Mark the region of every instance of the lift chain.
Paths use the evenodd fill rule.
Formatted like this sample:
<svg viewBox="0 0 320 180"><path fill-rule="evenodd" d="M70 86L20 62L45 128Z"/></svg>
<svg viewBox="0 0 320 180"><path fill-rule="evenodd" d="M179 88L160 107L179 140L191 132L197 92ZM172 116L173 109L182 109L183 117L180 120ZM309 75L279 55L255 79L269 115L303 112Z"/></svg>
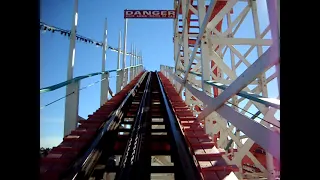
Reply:
<svg viewBox="0 0 320 180"><path fill-rule="evenodd" d="M136 134L136 135L134 144L132 153L131 157L131 161L130 164L133 165L133 162L135 157L138 141L138 133ZM138 131L139 133L140 128L140 124L137 129L137 133Z"/></svg>
<svg viewBox="0 0 320 180"><path fill-rule="evenodd" d="M132 138L133 137L130 137L129 142L128 150L124 151L126 152L124 159L123 157L124 161L122 165L123 167L121 168L124 168L129 154L129 149L131 148Z"/></svg>
<svg viewBox="0 0 320 180"><path fill-rule="evenodd" d="M140 124L136 130L133 126L133 128L134 128L132 132L132 136L130 137L129 142L128 149L126 151L125 158L124 156L124 161L122 165L124 167L122 167L123 169L126 165L127 160L129 155L129 153L131 149L131 145L133 144L133 147L131 155L130 163L132 166L134 159L137 147L138 139L138 133L134 133L137 132L138 132L140 128ZM132 142L134 138L134 143L132 143Z"/></svg>

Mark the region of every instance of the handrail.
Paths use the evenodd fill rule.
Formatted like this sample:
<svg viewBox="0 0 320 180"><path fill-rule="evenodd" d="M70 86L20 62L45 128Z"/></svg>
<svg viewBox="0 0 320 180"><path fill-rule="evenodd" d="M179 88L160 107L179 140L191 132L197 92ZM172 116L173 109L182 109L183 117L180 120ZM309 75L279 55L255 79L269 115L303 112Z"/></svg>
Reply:
<svg viewBox="0 0 320 180"><path fill-rule="evenodd" d="M112 72L120 71L123 69L119 69L115 70L110 70L101 72L91 73L83 76L79 76L74 78L70 80L65 81L51 86L45 87L40 89L40 94L43 93L53 91L60 88L72 83L77 82L83 79L87 79L86 78L102 74L104 74ZM142 66L142 64L138 64L140 65L126 67L125 69L136 67Z"/></svg>

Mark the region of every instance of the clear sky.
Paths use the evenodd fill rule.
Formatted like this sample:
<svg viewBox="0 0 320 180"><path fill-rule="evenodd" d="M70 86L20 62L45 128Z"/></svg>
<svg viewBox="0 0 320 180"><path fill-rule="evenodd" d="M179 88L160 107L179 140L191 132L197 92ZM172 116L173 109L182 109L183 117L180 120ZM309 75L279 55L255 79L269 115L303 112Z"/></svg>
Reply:
<svg viewBox="0 0 320 180"><path fill-rule="evenodd" d="M123 32L124 26L123 9L173 9L173 0L150 1L146 0L119 0L115 1L99 0L79 0L79 7L78 26L77 33L84 36L101 42L103 35L104 19L108 17L108 45L117 48L118 42L119 30ZM127 52L130 52L132 43L136 45L137 49L142 51L145 69L153 71L159 69L161 64L174 66L173 56L173 20L129 19L128 26ZM57 33L45 32L47 33L40 32L40 87L44 87L56 84L66 80L67 76L67 66L69 47L69 42L68 38ZM45 147L50 147L58 145L62 141L63 133L63 128L65 100L61 100L45 108L40 111L40 146ZM71 28L74 0L40 0L40 20L50 25L69 30ZM82 42L76 42L76 53L74 69L74 77L91 73L101 71L102 48ZM100 88L100 83L80 91L79 111L79 115L85 118L99 108ZM46 93L40 95L41 106L51 102L65 95L65 87L55 91ZM252 24L251 11L243 23L235 37L254 37L252 28L246 28L245 24ZM261 31L267 26L268 18L264 0L258 0L259 16ZM108 51L107 56L106 70L116 69L117 53ZM96 81L100 80L100 76L95 76L81 81L80 87L86 86ZM274 81L269 88L269 97L277 97L278 93L276 83ZM238 3L234 9L234 18L238 15L246 5L243 3ZM110 83L111 88L115 93L115 74L111 74ZM256 58L256 50L247 59L252 63ZM236 74L242 73L245 68L245 64L241 64L240 71ZM244 46L239 48L241 53L245 52L248 47ZM255 108L249 108L253 113L257 112ZM223 24L223 29L226 29L226 19ZM225 58L229 59L229 53L226 54ZM127 55L127 66L129 63L129 58ZM267 75L271 74L275 71L271 70ZM231 62L226 62L229 66ZM266 37L270 38L270 34Z"/></svg>

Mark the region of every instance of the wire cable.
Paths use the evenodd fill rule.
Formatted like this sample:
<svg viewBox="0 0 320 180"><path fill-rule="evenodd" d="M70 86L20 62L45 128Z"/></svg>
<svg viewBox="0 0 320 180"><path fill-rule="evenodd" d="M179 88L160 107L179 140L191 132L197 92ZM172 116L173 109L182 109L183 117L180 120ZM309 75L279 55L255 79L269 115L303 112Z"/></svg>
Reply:
<svg viewBox="0 0 320 180"><path fill-rule="evenodd" d="M64 29L51 25L48 24L40 21L40 30L52 32L52 33L56 32L60 32L60 34L66 36L70 37L71 35L71 30L68 30ZM82 42L93 44L94 44L98 47L102 47L103 46L103 42L100 42L90 38L88 38L84 36L77 34L76 35L76 40ZM115 48L111 46L107 45L109 46L107 48L115 52L119 52L119 48ZM129 52L125 54L128 55L132 55L134 56L132 52ZM120 53L123 54L123 52L120 48ZM135 55L135 57L141 57L136 55Z"/></svg>
<svg viewBox="0 0 320 180"><path fill-rule="evenodd" d="M54 104L54 103L66 98L66 97L70 96L70 95L75 93L75 91L72 92L62 97L47 104L41 107L40 106L40 110L41 110L50 105ZM105 78L104 78L100 80L92 83L79 89L79 91L80 91L96 84L105 80L107 79Z"/></svg>

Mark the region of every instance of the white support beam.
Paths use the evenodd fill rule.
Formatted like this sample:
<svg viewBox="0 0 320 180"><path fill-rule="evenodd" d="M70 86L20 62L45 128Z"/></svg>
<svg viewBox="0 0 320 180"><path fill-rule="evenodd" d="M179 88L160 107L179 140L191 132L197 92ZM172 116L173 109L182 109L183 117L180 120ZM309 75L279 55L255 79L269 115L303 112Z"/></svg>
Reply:
<svg viewBox="0 0 320 180"><path fill-rule="evenodd" d="M118 51L117 64L117 68L118 70L120 69L121 53L120 54L121 48L121 31L119 32L118 47ZM122 80L121 72L120 71L117 71L116 86L116 93L117 93L121 90Z"/></svg>
<svg viewBox="0 0 320 180"><path fill-rule="evenodd" d="M122 68L124 75L123 73L123 78L122 83L123 87L127 85L128 74L128 70L124 69L126 68L126 55L127 39L127 24L128 20L129 19L125 18L124 23L124 30L123 45L123 53L122 64Z"/></svg>
<svg viewBox="0 0 320 180"><path fill-rule="evenodd" d="M189 4L189 8L192 12L193 14L199 17L198 15L198 11L192 4ZM201 7L198 2L198 10L200 6ZM200 22L199 24L201 24ZM199 1L200 0L198 0L198 1Z"/></svg>
<svg viewBox="0 0 320 180"><path fill-rule="evenodd" d="M179 0L179 4L180 4L180 1L182 5L181 6L186 5L185 6L185 10L186 9L188 10L184 12L186 13L183 13L183 23L182 35L178 40L178 50L176 55L175 56L176 61L175 64L175 68L177 68L177 66L179 59L180 55L180 51L181 43L185 37L184 38L184 33L186 30L188 34L187 27L187 18L184 18L184 17L188 17L189 10L189 6L190 0L186 0ZM177 22L175 27L177 30L178 26L178 21ZM179 11L180 7L180 6L179 6L178 9ZM177 14L177 19L178 19L178 15ZM182 12L183 10L184 8L182 8Z"/></svg>
<svg viewBox="0 0 320 180"><path fill-rule="evenodd" d="M267 1L267 5L269 18L271 29L271 34L274 44L276 44L278 46L279 50L277 55L280 57L280 0L270 0L272 1ZM276 64L276 69L278 85L279 93L280 91L280 64L278 64L277 66Z"/></svg>
<svg viewBox="0 0 320 180"><path fill-rule="evenodd" d="M133 49L133 44L131 44L131 51L129 63L129 68L130 66L129 71L129 83L132 79L132 75L133 77L132 73L133 67L132 68L133 64L132 59L133 53L132 55Z"/></svg>
<svg viewBox="0 0 320 180"><path fill-rule="evenodd" d="M216 27L216 26L224 17L228 12L230 12L233 7L238 1L239 0L229 0L226 4L213 19L209 22L208 23L207 29L211 30ZM210 14L211 16L211 13Z"/></svg>
<svg viewBox="0 0 320 180"><path fill-rule="evenodd" d="M227 38L216 36L211 36L213 44L224 45L251 45L258 46L256 45L263 46L271 46L272 44L272 40L270 39L263 39L245 38Z"/></svg>
<svg viewBox="0 0 320 180"><path fill-rule="evenodd" d="M181 83L181 86L178 92L180 94L182 92L184 85L185 84L188 77L189 71L192 65L194 59L196 55L197 50L200 44L200 42L206 30L207 24L209 22L209 18L210 18L213 11L215 5L217 1L211 1L209 7L208 6L207 12L202 23L200 27L199 33L195 45L194 43L194 48L189 62L185 69L185 73L183 83Z"/></svg>
<svg viewBox="0 0 320 180"><path fill-rule="evenodd" d="M67 86L67 95L65 103L65 112L64 131L64 136L68 135L70 134L72 130L76 129L78 121L78 115L79 97L79 91L80 81L75 81Z"/></svg>
<svg viewBox="0 0 320 180"><path fill-rule="evenodd" d="M78 109L79 89L79 85L80 81L66 85L66 94L67 96L65 102L65 109L64 130L64 136L68 135L71 131L75 129L77 125ZM75 59L76 32L77 28L78 20L78 0L75 0L74 5L74 10L72 16L72 23L69 48L68 64L67 69L67 80L69 80L73 79L73 74Z"/></svg>
<svg viewBox="0 0 320 180"><path fill-rule="evenodd" d="M260 38L263 39L266 34L270 31L270 25L268 25L262 33L261 32ZM256 46L252 45L243 56L246 58Z"/></svg>
<svg viewBox="0 0 320 180"><path fill-rule="evenodd" d="M261 124L260 124L245 116L235 111L229 106L223 104L220 108L216 110L222 117L226 119L232 124L239 129L254 141L267 151L272 154L275 158L280 159L280 149L278 148L280 144L280 135L272 130L267 128ZM199 99L205 104L208 104L212 102L213 98L212 98L202 91L198 90L188 83L185 86L191 93ZM181 82L183 80L175 75L173 75L176 81Z"/></svg>
<svg viewBox="0 0 320 180"><path fill-rule="evenodd" d="M252 100L247 103L251 103L250 105L252 104L251 101L252 101L260 103L266 106L270 106L279 109L280 107L280 100L278 99L272 98L268 98L263 96L257 95L261 92L260 91L258 92L259 89L256 87L251 91L247 89L244 89L244 90L237 93L236 95L243 97L238 100L240 102L244 100L245 99L247 99ZM230 87L224 84L229 84L232 82L229 80L223 80L221 79L216 82L212 81L205 81L207 82L205 83L223 90L228 89L226 88ZM197 86L197 84L201 84L202 83L198 83L198 79L191 84ZM195 75L200 77L200 75L192 71L190 73L191 75ZM258 83L254 82L249 85L254 85ZM206 89L205 92L208 92Z"/></svg>
<svg viewBox="0 0 320 180"><path fill-rule="evenodd" d="M275 125L274 128L275 129L280 132L280 128L277 127L280 127L280 121L277 120L274 116L275 112L276 114L277 109L270 107L268 112L265 114L264 119L265 121L274 125Z"/></svg>
<svg viewBox="0 0 320 180"><path fill-rule="evenodd" d="M224 105L216 111L218 113L226 119L243 132L254 141L262 147L268 152L273 155L276 159L280 159L280 135L272 130L271 130L243 115L235 111L230 107L226 105Z"/></svg>
<svg viewBox="0 0 320 180"><path fill-rule="evenodd" d="M231 69L234 71L236 71L235 62L235 58L234 53L230 50L231 65ZM237 106L238 106L239 103L238 98L239 97L235 96L233 97L232 98L232 102L235 106L233 108L234 108L235 111L239 112L239 110L236 106ZM229 11L227 14L227 21L228 29L231 25L231 16ZM236 127L236 136L240 141L240 132ZM231 148L232 150L234 147L238 147L235 142L234 142ZM226 46L225 51L225 53L228 48L230 49L230 47ZM235 36L232 34L228 35L233 38Z"/></svg>
<svg viewBox="0 0 320 180"><path fill-rule="evenodd" d="M253 19L255 34L255 38L257 39L261 39L260 36L260 26L257 9L257 2L254 0L250 0L249 3L251 6ZM274 173L273 175L274 167L274 161L272 156L268 151L266 154L266 160L268 172L268 179L273 180L275 180ZM267 97L268 96L268 92L266 78L265 74L264 72L260 74L258 78L259 82L259 86L261 90L263 96ZM263 51L262 50L262 46L258 45L260 46L257 46L257 52L258 56L261 56ZM267 127L270 127L269 123L268 125L267 123Z"/></svg>
<svg viewBox="0 0 320 180"><path fill-rule="evenodd" d="M134 60L135 66L137 66L139 64L137 60L137 47L135 47L134 52ZM138 68L139 67L135 67L135 72L134 70L135 74L134 76L136 77L139 73L138 72Z"/></svg>
<svg viewBox="0 0 320 180"><path fill-rule="evenodd" d="M258 102L267 106L271 106L276 108L279 109L280 109L280 100L278 99L273 98L269 98L255 94L251 93L248 93L244 91L241 91L236 94L239 96L244 97L248 99L253 101ZM213 86L224 90L230 87L222 84L211 81L207 81L205 82Z"/></svg>
<svg viewBox="0 0 320 180"><path fill-rule="evenodd" d="M183 32L182 30L183 36L183 54L184 66L186 66L189 62L189 40L188 33L189 29L188 27L188 23L185 23L183 27ZM188 18L189 10L190 0L182 0L182 14L185 15L181 18L186 19ZM181 94L181 92L178 93Z"/></svg>
<svg viewBox="0 0 320 180"><path fill-rule="evenodd" d="M227 30L225 30L222 34L214 28L213 27L213 32L219 36L220 37L228 37L226 36L231 35L233 36L238 30L240 26L244 20L250 10L250 6L248 4L240 13L235 19L233 22L231 22L230 26L228 26ZM213 45L212 50L214 50L216 49L218 45ZM223 48L223 45L219 47L219 48Z"/></svg>
<svg viewBox="0 0 320 180"><path fill-rule="evenodd" d="M234 127L231 123L231 125L228 129L225 125L226 120L222 119L217 119L216 118L217 122L214 127L219 127L220 131L220 137L221 137L217 143L222 145L218 147L225 147L228 142L227 139L228 134L230 137L238 147L239 148L237 154L236 152L235 158L231 161L226 159L226 161L229 165L233 164L237 165L241 170L242 167L242 163L241 161L246 154L253 162L254 162L255 166L259 168L262 172L265 172L266 170L261 164L252 154L249 150L252 146L255 143L250 139L248 139L245 144L242 144L239 137L235 136L232 131ZM212 113L209 117L208 115L209 119L215 113ZM222 138L224 137L225 139Z"/></svg>
<svg viewBox="0 0 320 180"><path fill-rule="evenodd" d="M108 101L108 93L109 81L108 76L109 78L109 73L103 73L105 74L101 74L101 84L100 101L100 106L101 106ZM106 58L106 51L108 46L107 43L107 19L105 19L105 24L103 34L103 40L102 57L102 72L106 71L105 70Z"/></svg>
<svg viewBox="0 0 320 180"><path fill-rule="evenodd" d="M226 89L213 101L211 101L208 105L208 107L203 110L201 114L199 114L198 119L202 119L217 109L227 101L234 95L236 94L249 84L254 80L255 80L257 76L279 62L279 58L277 55L278 50L278 46L273 45L249 67Z"/></svg>
<svg viewBox="0 0 320 180"><path fill-rule="evenodd" d="M205 83L206 81L211 79L210 77L211 71L212 73L210 66L210 58L209 54L210 50L208 44L208 37L209 33L207 32L204 33L205 36L200 43L201 53L201 76L201 86L204 91L206 91L210 92L211 90L211 86ZM203 24L205 23L204 19L205 20L206 13L205 0L198 0L198 9L199 15L198 13L199 20L199 24Z"/></svg>
<svg viewBox="0 0 320 180"><path fill-rule="evenodd" d="M109 73L105 73L101 75L101 89L100 106L101 106L107 102L108 101L109 85Z"/></svg>
<svg viewBox="0 0 320 180"><path fill-rule="evenodd" d="M197 38L199 34L198 33L196 34L188 34L188 36L193 38Z"/></svg>

